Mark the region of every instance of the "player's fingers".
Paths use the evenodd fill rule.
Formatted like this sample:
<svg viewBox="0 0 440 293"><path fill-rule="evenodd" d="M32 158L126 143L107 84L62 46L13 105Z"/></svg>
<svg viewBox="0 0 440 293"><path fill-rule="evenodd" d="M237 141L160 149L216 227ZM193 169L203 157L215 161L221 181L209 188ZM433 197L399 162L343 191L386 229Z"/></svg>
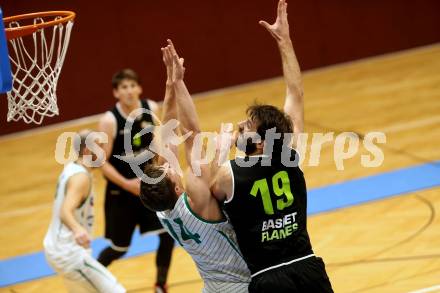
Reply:
<svg viewBox="0 0 440 293"><path fill-rule="evenodd" d="M259 21L259 24L264 27L268 30L270 29L270 24L265 21Z"/></svg>
<svg viewBox="0 0 440 293"><path fill-rule="evenodd" d="M163 56L166 60L167 57L167 49L165 48L162 49Z"/></svg>
<svg viewBox="0 0 440 293"><path fill-rule="evenodd" d="M284 6L285 1L284 0L280 0L278 3L277 10L277 15L280 16L282 15L282 13Z"/></svg>
<svg viewBox="0 0 440 293"><path fill-rule="evenodd" d="M168 55L171 62L173 61L173 52L170 46L168 50Z"/></svg>
<svg viewBox="0 0 440 293"><path fill-rule="evenodd" d="M172 54L174 55L178 55L176 50L174 46L172 41L169 39L167 41L171 49Z"/></svg>
<svg viewBox="0 0 440 293"><path fill-rule="evenodd" d="M165 48L165 53L166 57L169 62L172 62L172 57L171 50L168 45L166 49Z"/></svg>
<svg viewBox="0 0 440 293"><path fill-rule="evenodd" d="M80 236L76 238L76 242L81 246L84 246L86 241L85 242L84 235L80 235Z"/></svg>
<svg viewBox="0 0 440 293"><path fill-rule="evenodd" d="M173 60L177 66L178 63L179 65L179 58L177 54L173 54Z"/></svg>
<svg viewBox="0 0 440 293"><path fill-rule="evenodd" d="M287 2L284 2L283 9L283 10L282 14L284 19L287 19Z"/></svg>

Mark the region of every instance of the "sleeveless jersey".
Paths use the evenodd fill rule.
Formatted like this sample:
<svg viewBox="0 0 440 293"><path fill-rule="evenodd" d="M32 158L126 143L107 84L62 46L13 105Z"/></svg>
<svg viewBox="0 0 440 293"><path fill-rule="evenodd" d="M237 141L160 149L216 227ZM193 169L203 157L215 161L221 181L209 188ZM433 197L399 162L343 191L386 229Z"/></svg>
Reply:
<svg viewBox="0 0 440 293"><path fill-rule="evenodd" d="M67 164L59 177L56 190L55 200L53 206L52 219L44 240L44 245L46 249L55 248L60 245L70 245L77 246L76 241L75 243L73 232L66 226L62 222L60 218L60 213L65 197L65 192L69 178L79 173L85 173L89 176L91 176L83 166L73 162ZM92 230L94 217L93 206L93 194L90 189L88 196L74 212L74 216L78 223L88 231L89 235L92 235Z"/></svg>
<svg viewBox="0 0 440 293"><path fill-rule="evenodd" d="M233 193L231 198L224 203L224 209L236 233L239 246L253 277L254 276L275 266L285 264L300 258L312 256L313 252L307 230L307 196L305 180L302 172L299 167L285 167L281 162L280 158L272 158L271 166L262 166L261 162L262 156L252 157L252 159L258 159L258 163L251 167L241 167L233 160L229 161L233 180ZM292 157L296 154L292 149Z"/></svg>
<svg viewBox="0 0 440 293"><path fill-rule="evenodd" d="M247 286L250 281L250 273L237 246L235 233L227 220L221 221L207 221L201 218L191 210L186 193L184 193L177 201L173 209L157 213L159 219L164 227L173 238L191 255L197 266L199 272L205 283L205 288L213 287L217 285L217 289L231 288L224 286L219 286L218 284L234 283L238 286L241 284L245 291L241 290L223 290L223 292L247 292Z"/></svg>
<svg viewBox="0 0 440 293"><path fill-rule="evenodd" d="M109 163L122 175L127 178L135 178L136 174L132 170L129 164L113 156L116 155L125 156L124 141L125 132L131 131L129 129L125 130L126 118L121 113L120 109L116 106L110 111L116 119L116 135L114 139L112 152L109 158ZM153 132L146 133L140 137L139 137L138 133L148 127L154 127L152 116L148 113L144 113L137 117L132 126L131 132L129 134L133 152L136 156L137 155L147 148L150 144L153 138ZM150 111L147 100L141 100L141 107ZM146 163L145 163L140 166L141 170L143 170ZM108 184L114 185L109 180Z"/></svg>

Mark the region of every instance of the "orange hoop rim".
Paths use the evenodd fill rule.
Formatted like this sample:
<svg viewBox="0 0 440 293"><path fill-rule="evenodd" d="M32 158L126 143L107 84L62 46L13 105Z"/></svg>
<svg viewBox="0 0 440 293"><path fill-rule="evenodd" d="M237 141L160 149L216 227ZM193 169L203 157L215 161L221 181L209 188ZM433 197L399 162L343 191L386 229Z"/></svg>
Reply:
<svg viewBox="0 0 440 293"><path fill-rule="evenodd" d="M3 18L5 25L6 39L9 40L32 34L38 30L64 23L69 21L73 21L76 15L75 12L69 11L48 11L44 12L40 12L30 13L13 16ZM30 19L40 17L47 17L50 16L61 16L61 19L55 19L50 21L13 28L7 28L6 25L11 22L19 20Z"/></svg>

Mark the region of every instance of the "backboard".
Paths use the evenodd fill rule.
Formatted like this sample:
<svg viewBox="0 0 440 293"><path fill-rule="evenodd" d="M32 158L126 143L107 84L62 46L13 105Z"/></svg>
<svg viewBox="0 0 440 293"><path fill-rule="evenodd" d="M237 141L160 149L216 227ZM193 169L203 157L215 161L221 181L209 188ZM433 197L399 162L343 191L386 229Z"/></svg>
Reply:
<svg viewBox="0 0 440 293"><path fill-rule="evenodd" d="M9 57L8 50L8 46L6 38L4 25L3 20L3 16L1 8L0 9L0 65L0 93L4 93L10 91L12 88L12 77Z"/></svg>

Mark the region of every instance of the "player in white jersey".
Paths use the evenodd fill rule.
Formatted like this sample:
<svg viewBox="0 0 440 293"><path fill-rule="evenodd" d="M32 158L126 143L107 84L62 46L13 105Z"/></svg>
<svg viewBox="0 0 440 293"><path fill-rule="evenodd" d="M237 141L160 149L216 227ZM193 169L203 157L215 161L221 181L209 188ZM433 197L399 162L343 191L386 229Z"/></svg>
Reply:
<svg viewBox="0 0 440 293"><path fill-rule="evenodd" d="M238 248L234 231L222 212L217 202L210 192L209 183L212 177L210 167L206 165L201 165L201 176L196 176L190 167L186 172L186 188L183 187L182 181L176 170L167 163L162 165L164 159L160 158L157 164L148 165L145 169L145 175L151 178L163 177L157 184L151 184L143 178L141 185L141 199L145 206L156 212L163 226L170 234L193 258L204 281L204 287L203 292L208 293L237 293L248 292L248 287L250 280L250 273ZM169 45L162 49L164 61L167 67L168 80L163 109L163 123L165 124L177 116L180 122L180 129L183 135L188 137L185 141L185 153L188 164L199 163L191 160L191 152L195 138L200 132L197 114L192 100L183 80L184 71L183 60L178 57L170 40L168 40ZM162 146L177 155L177 148L165 141L173 141L168 137L162 137ZM177 135L172 131L171 136ZM168 135L162 132L162 136Z"/></svg>
<svg viewBox="0 0 440 293"><path fill-rule="evenodd" d="M86 166L84 159L86 155L92 156L94 162L97 158L86 145L86 140L89 135L94 135L91 131L83 130L74 139L73 144L79 156L77 161L66 164L63 171L59 177L51 222L43 242L46 258L55 271L61 275L69 292L75 293L82 292L127 292L110 272L91 256L90 246L93 221L93 200L91 168ZM97 146L95 137L92 142Z"/></svg>

